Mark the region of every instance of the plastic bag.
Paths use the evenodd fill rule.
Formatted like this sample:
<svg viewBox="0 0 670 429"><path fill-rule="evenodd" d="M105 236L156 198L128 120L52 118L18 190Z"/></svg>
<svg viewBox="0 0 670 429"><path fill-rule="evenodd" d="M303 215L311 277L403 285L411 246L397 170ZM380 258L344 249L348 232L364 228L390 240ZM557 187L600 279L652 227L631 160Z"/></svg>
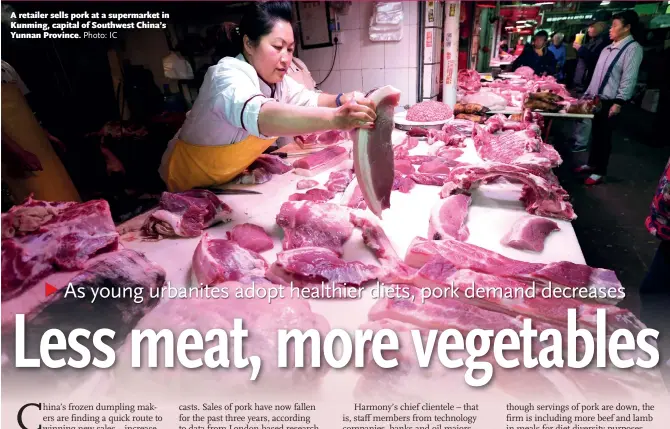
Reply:
<svg viewBox="0 0 670 429"><path fill-rule="evenodd" d="M372 17L370 18L369 33L369 39L374 42L389 41L400 41L403 36L402 26L403 16L403 10L402 2L376 2Z"/></svg>
<svg viewBox="0 0 670 429"><path fill-rule="evenodd" d="M163 63L164 75L166 78L180 80L189 80L194 78L193 70L189 62L175 52L172 52L162 59Z"/></svg>

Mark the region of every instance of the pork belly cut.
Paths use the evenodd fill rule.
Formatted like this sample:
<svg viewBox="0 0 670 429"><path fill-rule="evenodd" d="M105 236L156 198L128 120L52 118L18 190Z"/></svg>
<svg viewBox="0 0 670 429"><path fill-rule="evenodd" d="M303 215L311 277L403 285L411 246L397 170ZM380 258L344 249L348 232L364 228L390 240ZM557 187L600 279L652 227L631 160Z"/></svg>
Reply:
<svg viewBox="0 0 670 429"><path fill-rule="evenodd" d="M440 240L444 237L450 237L460 241L466 241L469 236L469 230L466 225L467 214L471 203L471 197L463 194L456 194L448 197L437 202L432 208L429 221L428 238L434 240Z"/></svg>
<svg viewBox="0 0 670 429"><path fill-rule="evenodd" d="M551 232L560 230L558 224L551 220L539 217L531 216L524 216L516 221L508 232L501 240L501 244L520 250L525 250L537 252L542 252L544 249L544 241Z"/></svg>
<svg viewBox="0 0 670 429"><path fill-rule="evenodd" d="M264 229L257 225L249 223L243 223L235 226L232 230L227 232L227 238L245 249L258 253L270 250L274 247L272 239Z"/></svg>
<svg viewBox="0 0 670 429"><path fill-rule="evenodd" d="M512 259L475 245L448 238L438 241L428 240L418 237L413 240L408 249L405 259L405 263L414 268L421 268L436 256L440 256L459 269L467 269L500 277L513 278L529 284L535 283L538 287L548 285L572 288L583 288L590 293L597 292L601 295L592 299L608 304L616 303L623 298L622 294L605 293L611 290L618 291L624 290L613 271L565 261L546 264L525 262Z"/></svg>
<svg viewBox="0 0 670 429"><path fill-rule="evenodd" d="M149 215L142 227L143 235L154 238L173 237L199 237L203 230L217 223L226 223L232 220L232 209L218 198L213 192L206 190L191 190L180 193L163 192L158 208Z"/></svg>
<svg viewBox="0 0 670 429"><path fill-rule="evenodd" d="M251 283L263 278L268 265L264 258L256 252L245 249L231 240L210 238L209 234L205 233L197 246L192 258L192 269L198 283L204 287L217 285L229 281L237 281Z"/></svg>
<svg viewBox="0 0 670 429"><path fill-rule="evenodd" d="M282 204L280 211L276 218L277 224L284 230L284 238L282 242L283 250L289 250L304 247L323 247L331 250L342 256L342 246L350 237L353 231L353 226L350 221L348 209L332 203L316 203L308 201L290 201Z"/></svg>
<svg viewBox="0 0 670 429"><path fill-rule="evenodd" d="M335 166L349 157L348 151L345 147L339 146L331 146L322 150L310 154L293 162L294 173L304 176L314 176L326 170Z"/></svg>
<svg viewBox="0 0 670 429"><path fill-rule="evenodd" d="M365 201L370 211L380 218L383 210L390 208L390 197L393 185L394 175L394 155L392 141L392 133L394 129L394 109L400 101L400 91L391 86L385 86L370 92L367 96L375 102L377 117L372 130L358 129L354 134L354 170Z"/></svg>

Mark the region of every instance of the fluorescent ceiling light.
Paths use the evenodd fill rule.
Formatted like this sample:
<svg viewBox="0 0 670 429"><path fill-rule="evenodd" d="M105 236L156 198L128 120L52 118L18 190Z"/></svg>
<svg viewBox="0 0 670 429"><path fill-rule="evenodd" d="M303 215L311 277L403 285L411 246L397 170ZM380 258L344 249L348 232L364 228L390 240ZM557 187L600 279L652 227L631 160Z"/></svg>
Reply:
<svg viewBox="0 0 670 429"><path fill-rule="evenodd" d="M607 1L603 1L599 4L602 6L610 4L610 1L605 0Z"/></svg>

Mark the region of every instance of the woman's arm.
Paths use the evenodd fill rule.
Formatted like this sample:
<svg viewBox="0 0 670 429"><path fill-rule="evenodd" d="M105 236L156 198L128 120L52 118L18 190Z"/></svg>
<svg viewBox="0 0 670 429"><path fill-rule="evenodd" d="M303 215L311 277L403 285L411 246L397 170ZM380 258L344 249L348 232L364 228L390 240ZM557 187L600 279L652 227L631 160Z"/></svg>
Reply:
<svg viewBox="0 0 670 429"><path fill-rule="evenodd" d="M366 106L353 103L344 105L336 109L325 107L307 107L275 102L267 102L262 105L258 119L258 128L263 135L280 137L285 136L292 136L335 129L344 130L350 130L356 128L371 128L376 117L374 110Z"/></svg>

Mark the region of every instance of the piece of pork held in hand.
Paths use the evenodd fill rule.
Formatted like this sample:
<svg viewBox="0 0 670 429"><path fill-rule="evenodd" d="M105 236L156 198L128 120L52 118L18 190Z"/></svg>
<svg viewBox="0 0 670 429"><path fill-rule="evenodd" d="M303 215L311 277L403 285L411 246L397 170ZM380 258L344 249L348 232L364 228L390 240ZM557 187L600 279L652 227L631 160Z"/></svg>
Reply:
<svg viewBox="0 0 670 429"><path fill-rule="evenodd" d="M354 146L353 154L355 175L368 208L380 219L383 210L390 208L390 196L392 191L394 179L394 157L392 141L392 134L394 127L394 108L399 104L401 92L392 86L385 86L369 92L367 96L375 102L377 117L374 124L374 129L359 129L353 134Z"/></svg>
<svg viewBox="0 0 670 429"><path fill-rule="evenodd" d="M149 215L142 227L143 234L151 238L158 239L169 237L199 237L203 230L213 225L221 222L226 223L231 221L232 209L224 203L211 191L194 189L180 193L163 192L158 209Z"/></svg>

